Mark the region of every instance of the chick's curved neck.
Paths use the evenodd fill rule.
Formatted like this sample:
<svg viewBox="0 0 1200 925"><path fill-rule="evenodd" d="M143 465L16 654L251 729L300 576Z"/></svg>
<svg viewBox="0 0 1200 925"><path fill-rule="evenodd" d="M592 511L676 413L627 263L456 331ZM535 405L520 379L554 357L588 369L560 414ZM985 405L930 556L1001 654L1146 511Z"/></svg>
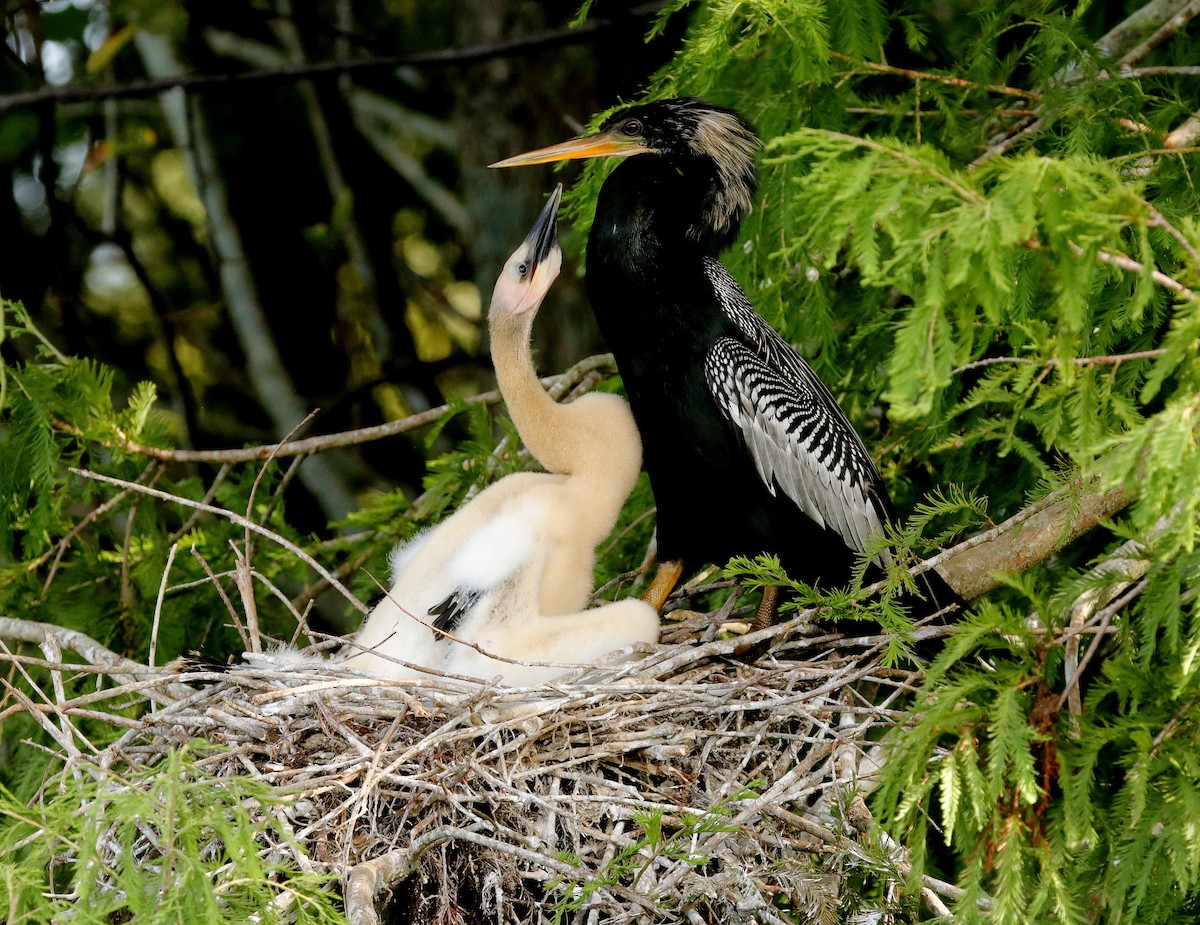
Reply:
<svg viewBox="0 0 1200 925"><path fill-rule="evenodd" d="M537 376L532 360L530 340L534 310L520 315L493 315L489 322L493 359L499 387L523 441L534 457L550 472L573 476L586 482L597 491L621 491L620 503L631 488L640 467L640 446L635 428L627 411L608 402L587 401L588 396L569 404L560 404L548 395Z"/></svg>

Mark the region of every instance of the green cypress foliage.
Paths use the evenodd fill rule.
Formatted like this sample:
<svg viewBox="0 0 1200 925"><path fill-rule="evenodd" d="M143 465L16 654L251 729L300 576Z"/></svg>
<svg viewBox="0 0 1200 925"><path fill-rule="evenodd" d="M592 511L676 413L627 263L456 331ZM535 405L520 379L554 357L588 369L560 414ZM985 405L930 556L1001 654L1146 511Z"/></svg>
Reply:
<svg viewBox="0 0 1200 925"><path fill-rule="evenodd" d="M49 923L69 919L101 925L119 920L149 925L184 922L211 925L253 921L323 925L346 921L329 888L334 877L296 869L259 843L265 832L273 843L290 838L286 823L288 796L261 782L243 778L213 778L196 763L210 748L202 742L168 753L160 764L135 772L129 779L63 775L60 786L30 806L0 787L0 814L9 822L0 833L0 899L11 923Z"/></svg>
<svg viewBox="0 0 1200 925"><path fill-rule="evenodd" d="M931 666L904 731L892 739L872 807L922 871L949 877L968 891L954 911L963 922L1190 922L1200 905L1200 767L1197 760L1200 629L1195 613L1200 462L1196 430L1200 399L1200 201L1195 184L1196 137L1172 144L1200 101L1194 76L1171 68L1197 65L1195 22L1146 53L1133 50L1183 4L1151 3L1142 32L1113 31L1123 15L1107 5L1012 2L994 6L764 2L694 3L685 45L653 81L648 95L699 95L743 110L766 141L760 203L726 261L762 314L798 345L834 390L873 450L902 510L918 509L909 530L932 540L944 522L1000 521L1055 487L1070 483L1127 488L1136 500L1118 519L975 604ZM1096 567L1130 537L1139 541L1119 583ZM584 221L607 166L594 165L572 203ZM1072 637L1084 653L1100 633L1097 651L1075 678L1065 656ZM770 581L771 563L739 562L728 573ZM1127 73L1116 60L1131 51L1149 74ZM1083 709L1072 714L1068 686L1077 686ZM1088 593L1105 596L1085 613Z"/></svg>

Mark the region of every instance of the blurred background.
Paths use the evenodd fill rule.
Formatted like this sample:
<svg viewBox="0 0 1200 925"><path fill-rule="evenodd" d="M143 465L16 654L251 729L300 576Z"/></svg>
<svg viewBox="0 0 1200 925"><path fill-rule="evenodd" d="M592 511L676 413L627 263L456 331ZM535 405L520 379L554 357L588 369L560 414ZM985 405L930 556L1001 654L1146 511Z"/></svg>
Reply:
<svg viewBox="0 0 1200 925"><path fill-rule="evenodd" d="M144 380L156 382L176 446L210 448L274 442L319 408L306 434L332 432L393 419L492 387L486 343L486 307L498 269L526 232L550 187L549 171L488 171L495 159L573 135L591 114L636 94L676 46L687 16L672 17L666 34L647 44L644 35L662 3L598 2L581 28L572 28L575 5L521 0L270 0L233 4L174 0L5 0L0 78L0 297L23 302L36 324L67 354L93 358L117 370L117 396ZM419 442L396 438L309 459L289 499L290 519L314 531L354 510L372 489L419 491L426 451ZM602 348L575 269L569 265L538 323L536 348L544 375ZM453 445L454 424L438 439Z"/></svg>

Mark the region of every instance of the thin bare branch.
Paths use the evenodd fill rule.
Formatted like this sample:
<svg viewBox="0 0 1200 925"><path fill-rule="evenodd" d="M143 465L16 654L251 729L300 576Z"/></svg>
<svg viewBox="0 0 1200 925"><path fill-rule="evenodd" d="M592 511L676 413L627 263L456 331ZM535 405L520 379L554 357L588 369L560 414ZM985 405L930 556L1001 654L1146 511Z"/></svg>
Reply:
<svg viewBox="0 0 1200 925"><path fill-rule="evenodd" d="M159 629L160 627L162 608L171 569L178 550L178 541L171 545L163 572L155 605L152 623L148 657L148 666L153 667L155 663Z"/></svg>
<svg viewBox="0 0 1200 925"><path fill-rule="evenodd" d="M532 52L575 44L584 44L607 32L626 27L627 22L598 19L589 20L578 27L549 30L512 40L410 54L373 56L352 59L290 64L237 74L175 74L113 84L90 84L44 85L35 90L0 96L0 112L50 103L88 102L150 96L177 88L190 92L228 90L236 91L249 84L288 83L301 79L336 79L342 75L405 68L433 68L467 65L493 59L519 56ZM629 10L635 21L655 14L662 3L646 3Z"/></svg>
<svg viewBox="0 0 1200 925"><path fill-rule="evenodd" d="M1085 654L1077 663L1073 660L1064 666L1067 679L1058 701L1059 708L1069 701L1071 714L1079 715L1082 711L1082 699L1079 693L1079 685L1083 672L1094 656L1114 615L1125 607L1143 592L1148 582L1144 579L1129 587L1123 582L1120 587L1128 587L1125 592L1116 596L1115 600L1096 614L1097 626L1092 639ZM1074 644L1077 655L1078 636L1070 640ZM1086 616L1091 617L1090 611Z"/></svg>
<svg viewBox="0 0 1200 925"><path fill-rule="evenodd" d="M323 578L360 612L366 615L368 608L339 581L305 551L280 535L233 512L116 478L87 470L71 467L68 471L79 476L130 489L170 503L178 504L215 515L247 529L278 544L296 556Z"/></svg>
<svg viewBox="0 0 1200 925"><path fill-rule="evenodd" d="M1200 76L1200 66L1169 66L1152 66L1133 68L1123 68L1116 76L1122 78L1137 78L1153 76Z"/></svg>
<svg viewBox="0 0 1200 925"><path fill-rule="evenodd" d="M109 499L87 513L50 549L40 556L26 564L26 570L32 571L40 567L53 555L53 562L43 585L43 592L48 591L57 572L58 567L71 542L91 523L117 507L129 496L129 492L121 492ZM139 476L139 481L153 472L154 466L148 466Z"/></svg>
<svg viewBox="0 0 1200 925"><path fill-rule="evenodd" d="M208 583L211 583L225 607L234 627L242 641L245 652L251 649L250 637L231 600L207 561L196 547L192 545L191 553L206 574Z"/></svg>
<svg viewBox="0 0 1200 925"><path fill-rule="evenodd" d="M968 164L968 169L974 169L992 160L1005 154L1023 140L1040 132L1045 126L1045 121L1040 118L1036 118L1031 121L1024 121L1020 124L1020 128L1009 132L997 142L991 145L980 155Z"/></svg>
<svg viewBox="0 0 1200 925"><path fill-rule="evenodd" d="M210 450L188 450L153 447L130 440L124 440L111 446L136 454L167 462L200 462L230 464L324 452L329 450L358 445L406 433L432 423L462 406L497 403L502 399L497 389L466 397L457 404L445 404L390 422L338 433L307 438L283 444L274 443L253 447ZM611 354L598 354L583 359L562 374L541 379L554 398L585 379L590 373L597 372L606 377L616 374L616 366ZM53 421L52 426L84 438L83 432L68 422Z"/></svg>
<svg viewBox="0 0 1200 925"><path fill-rule="evenodd" d="M883 63L867 61L856 62L858 67L868 72L902 76L918 82L931 82L968 89L981 89L991 93L1033 100L1041 100L1041 94L1020 88L994 84L982 84L961 78L940 74L897 67ZM854 61L848 56L836 52L829 55L832 59L847 62Z"/></svg>
<svg viewBox="0 0 1200 925"><path fill-rule="evenodd" d="M1146 267L1141 263L1123 254L1114 254L1101 250L1096 252L1096 256L1100 261L1128 272L1140 275L1146 272ZM1156 269L1150 271L1149 275L1156 284L1190 301L1195 301L1198 297L1191 290L1171 277ZM1072 244L1072 250L1081 257L1085 252L1077 245Z"/></svg>
<svg viewBox="0 0 1200 925"><path fill-rule="evenodd" d="M1167 351L1163 347L1149 350L1110 355L1071 358L1071 365L1082 368L1101 365L1119 365L1126 362L1154 359L1165 355ZM1048 367L1055 367L1061 365L1059 358L1052 357L1041 360L1025 357L990 357L971 362L955 368L951 375L958 375L971 370L1002 364L1042 365Z"/></svg>

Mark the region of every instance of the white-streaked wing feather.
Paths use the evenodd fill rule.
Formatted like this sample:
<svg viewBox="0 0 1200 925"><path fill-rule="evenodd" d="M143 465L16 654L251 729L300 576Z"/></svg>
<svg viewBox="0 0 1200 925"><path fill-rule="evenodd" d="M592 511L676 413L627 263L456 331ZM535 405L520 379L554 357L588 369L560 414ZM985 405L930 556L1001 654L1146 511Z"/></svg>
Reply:
<svg viewBox="0 0 1200 925"><path fill-rule="evenodd" d="M708 260L705 269L726 314L745 337L746 344L730 337L717 339L706 358L705 377L713 397L742 435L760 476L773 495L777 487L813 521L838 533L852 550L863 551L870 538L882 532L888 516L883 489L871 458L829 391L798 354L753 309L742 290L718 261ZM886 552L875 558L879 564L886 565L890 557Z"/></svg>
<svg viewBox="0 0 1200 925"><path fill-rule="evenodd" d="M715 399L742 435L760 477L772 494L781 491L818 525L837 532L852 550L863 551L869 539L883 530L886 515L877 490L856 436L847 429L841 414L834 414L804 381L787 380L744 345L724 337L716 342L707 357L705 376Z"/></svg>

